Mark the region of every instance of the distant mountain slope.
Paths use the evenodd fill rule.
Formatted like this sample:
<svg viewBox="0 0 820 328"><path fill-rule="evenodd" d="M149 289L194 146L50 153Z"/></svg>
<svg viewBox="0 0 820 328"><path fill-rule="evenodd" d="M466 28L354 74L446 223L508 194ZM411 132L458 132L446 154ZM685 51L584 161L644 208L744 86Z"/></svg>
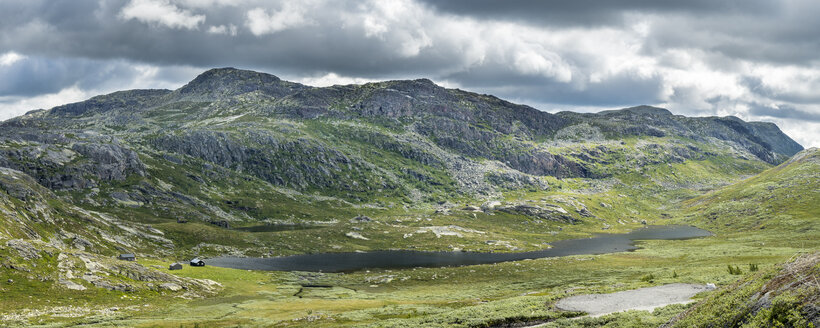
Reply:
<svg viewBox="0 0 820 328"><path fill-rule="evenodd" d="M735 117L686 117L673 114L665 109L648 106L639 106L615 111L605 111L594 114L583 114L568 112L562 112L557 115L578 122L586 122L598 127L606 136L615 136L635 134L640 134L653 136L678 135L700 141L705 141L711 138L731 141L741 146L762 160L775 165L785 159L782 155L791 156L803 149L800 145L780 131L778 127L772 123L756 122L745 122Z"/></svg>
<svg viewBox="0 0 820 328"><path fill-rule="evenodd" d="M731 226L733 230L746 229L778 229L786 231L798 231L803 232L813 230L820 232L818 224L820 220L820 187L820 148L811 148L802 151L787 161L758 175L686 202L692 222L702 225L721 226Z"/></svg>

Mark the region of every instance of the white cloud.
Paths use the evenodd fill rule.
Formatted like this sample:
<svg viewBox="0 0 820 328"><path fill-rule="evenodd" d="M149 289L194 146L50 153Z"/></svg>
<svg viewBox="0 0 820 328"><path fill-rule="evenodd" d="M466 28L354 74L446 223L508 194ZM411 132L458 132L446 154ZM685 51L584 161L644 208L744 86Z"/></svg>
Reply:
<svg viewBox="0 0 820 328"><path fill-rule="evenodd" d="M378 81L377 80L364 78L341 76L332 72L324 75L311 77L297 77L291 78L295 81L306 85L318 87L323 87L335 85L361 84Z"/></svg>
<svg viewBox="0 0 820 328"><path fill-rule="evenodd" d="M166 0L131 0L120 12L119 17L125 20L136 19L144 23L159 24L172 28L185 29L195 29L206 20L206 15L194 15L191 11L177 7Z"/></svg>
<svg viewBox="0 0 820 328"><path fill-rule="evenodd" d="M305 17L307 10L305 2L285 2L279 10L273 10L270 15L264 8L255 8L246 12L246 25L253 34L257 36L279 32L288 29L308 25L313 23Z"/></svg>
<svg viewBox="0 0 820 328"><path fill-rule="evenodd" d="M75 86L64 89L56 93L40 95L32 97L0 97L0 120L4 120L21 115L33 109L47 109L64 104L81 101L90 97L89 93Z"/></svg>
<svg viewBox="0 0 820 328"><path fill-rule="evenodd" d="M176 2L182 4L188 8L202 8L225 7L235 7L247 2L246 0L176 0Z"/></svg>
<svg viewBox="0 0 820 328"><path fill-rule="evenodd" d="M342 18L343 25L347 27L358 27L363 31L365 37L378 39L388 44L396 44L393 48L399 56L406 58L418 56L423 49L433 46L434 41L430 34L434 31L425 24L437 22L430 19L434 17L429 10L411 1L370 1L360 4L357 11L347 13Z"/></svg>
<svg viewBox="0 0 820 328"><path fill-rule="evenodd" d="M558 81L563 82L570 82L572 78L572 73L568 66L562 62L561 57L556 54L549 51L542 51L538 52L531 49L514 53L513 65L518 72L525 75L540 75L545 77L554 78Z"/></svg>
<svg viewBox="0 0 820 328"><path fill-rule="evenodd" d="M10 66L19 61L26 58L26 56L21 55L14 52L8 52L0 56L0 67L6 66Z"/></svg>
<svg viewBox="0 0 820 328"><path fill-rule="evenodd" d="M220 34L225 35L236 36L238 32L237 26L233 25L234 24L230 24L228 25L227 25L210 26L207 32L213 34Z"/></svg>

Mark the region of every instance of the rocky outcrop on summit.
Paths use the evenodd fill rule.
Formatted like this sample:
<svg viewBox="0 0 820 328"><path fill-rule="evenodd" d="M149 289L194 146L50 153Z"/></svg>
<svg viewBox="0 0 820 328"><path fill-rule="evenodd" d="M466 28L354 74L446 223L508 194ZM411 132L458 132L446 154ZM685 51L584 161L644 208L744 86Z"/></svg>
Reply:
<svg viewBox="0 0 820 328"><path fill-rule="evenodd" d="M301 84L281 80L274 75L246 70L240 70L232 68L220 68L206 71L184 86L172 92L166 100L181 101L213 101L253 92L258 92L264 95L279 98L309 88Z"/></svg>
<svg viewBox="0 0 820 328"><path fill-rule="evenodd" d="M48 116L66 117L98 114L118 109L125 110L143 110L158 105L164 96L168 95L172 91L159 89L153 90L136 90L120 91L105 95L97 96L85 101L59 106L48 111Z"/></svg>

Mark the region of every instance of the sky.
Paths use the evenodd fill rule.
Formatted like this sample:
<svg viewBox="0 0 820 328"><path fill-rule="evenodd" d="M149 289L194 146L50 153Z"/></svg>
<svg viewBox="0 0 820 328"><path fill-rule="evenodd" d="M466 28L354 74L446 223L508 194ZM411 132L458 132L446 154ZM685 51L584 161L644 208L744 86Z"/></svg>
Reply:
<svg viewBox="0 0 820 328"><path fill-rule="evenodd" d="M0 120L40 108L47 108L119 90L139 88L178 88L208 68L233 67L268 72L284 79L319 86L397 79L428 78L442 86L489 94L551 112L566 110L590 112L647 104L666 108L677 114L691 116L736 116L746 120L773 122L804 147L820 147L820 18L820 2L812 0L710 0L538 1L514 0L371 0L355 1L333 0L266 1L258 0L0 0Z"/></svg>

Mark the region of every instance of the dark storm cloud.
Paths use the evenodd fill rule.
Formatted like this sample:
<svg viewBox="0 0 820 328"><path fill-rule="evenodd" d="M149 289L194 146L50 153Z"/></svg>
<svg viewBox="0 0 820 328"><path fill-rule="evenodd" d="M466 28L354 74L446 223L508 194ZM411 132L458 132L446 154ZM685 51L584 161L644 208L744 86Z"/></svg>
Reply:
<svg viewBox="0 0 820 328"><path fill-rule="evenodd" d="M636 23L638 17L663 17L653 21L646 47L648 53L656 55L669 48L681 48L700 49L717 53L730 58L746 58L752 60L788 63L815 61L820 50L820 38L816 35L820 28L820 2L804 0L799 1L782 2L761 0L747 1L714 1L707 0L685 1L671 0L667 1L649 0L603 1L594 0L560 1L518 0L505 1L483 0L459 0L449 1L421 0L441 12L480 19L492 19L563 28L614 26L618 27Z"/></svg>
<svg viewBox="0 0 820 328"><path fill-rule="evenodd" d="M602 80L593 82L580 71L573 72L573 82L562 82L550 77L538 76L523 76L519 73L508 69L497 69L497 66L487 66L453 74L445 77L449 81L457 82L461 86L469 90L479 90L492 94L503 94L514 99L526 99L538 103L584 106L630 106L636 104L652 104L661 102L662 77L658 75L643 77L631 72L623 72L607 77Z"/></svg>
<svg viewBox="0 0 820 328"><path fill-rule="evenodd" d="M532 24L554 26L593 26L620 25L630 23L625 15L633 12L664 14L675 13L684 13L702 15L710 15L740 12L750 14L770 13L776 6L773 2L761 0L741 1L694 0L690 1L668 0L627 0L623 1L579 0L572 1L554 0L509 0L505 1L489 0L453 0L447 1L421 0L430 6L444 12L459 15L475 17L481 19L494 19L526 22Z"/></svg>
<svg viewBox="0 0 820 328"><path fill-rule="evenodd" d="M800 110L790 105L768 106L757 104L753 104L750 107L750 113L754 115L769 117L792 119L796 120L807 121L820 122L820 113L808 112Z"/></svg>
<svg viewBox="0 0 820 328"><path fill-rule="evenodd" d="M654 23L647 38L645 50L649 55L657 55L670 48L695 49L720 55L733 60L744 59L759 62L806 65L818 60L817 54L820 50L820 40L816 31L820 30L820 2L812 1L793 1L794 6L786 6L782 3L761 15L728 14L719 16L707 16L690 15L668 16ZM722 65L714 65L714 69L720 69Z"/></svg>
<svg viewBox="0 0 820 328"><path fill-rule="evenodd" d="M0 66L0 93L0 97L9 96L34 96L42 94L56 93L65 88L74 87L86 90L108 86L115 87L130 86L141 74L140 70L135 68L133 63L121 60L106 61L102 62L88 59L33 57L18 60L14 65ZM167 69L152 77L154 82L177 82L182 78L187 79L192 77L175 69Z"/></svg>
<svg viewBox="0 0 820 328"><path fill-rule="evenodd" d="M393 73L413 71L431 73L446 66L455 64L452 56L429 53L417 58L400 57L395 54L396 44L390 40L366 37L360 30L342 28L343 23L333 11L311 12L311 23L295 28L258 36L244 29L235 36L207 33L208 27L230 24L242 29L247 13L257 5L198 8L196 12L208 16L203 25L196 29L176 29L144 23L137 20L122 20L119 14L126 1L102 2L81 0L56 2L34 2L24 5L13 3L0 3L0 49L12 49L20 53L48 56L69 56L100 59L121 58L163 65L190 65L204 67L235 66L265 69L290 74L313 74L330 71L359 76L380 76Z"/></svg>

